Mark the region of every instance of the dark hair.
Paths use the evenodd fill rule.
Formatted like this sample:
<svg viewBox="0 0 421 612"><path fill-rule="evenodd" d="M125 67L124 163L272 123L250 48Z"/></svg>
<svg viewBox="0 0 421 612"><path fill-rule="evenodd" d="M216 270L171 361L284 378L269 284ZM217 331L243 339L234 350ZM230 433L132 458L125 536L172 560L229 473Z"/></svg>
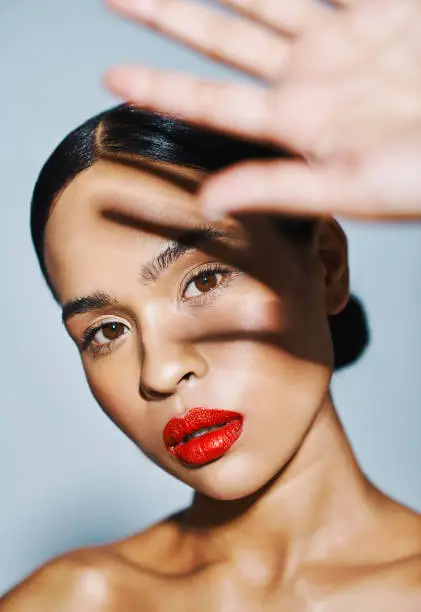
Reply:
<svg viewBox="0 0 421 612"><path fill-rule="evenodd" d="M77 174L88 168L98 159L124 159L126 155L142 156L152 160L177 164L212 172L242 160L262 158L291 157L290 153L276 147L244 140L224 134L190 125L171 116L138 109L132 105L122 104L99 114L90 119L67 135L44 164L35 186L31 206L31 235L42 272L55 298L57 299L46 269L44 257L44 232L52 207L58 196ZM342 313L329 317L333 345L335 371L354 362L361 356L369 341L369 334L365 314L360 301L352 295ZM280 217L277 222L284 235L293 242L304 244L311 238L315 220L302 218Z"/></svg>

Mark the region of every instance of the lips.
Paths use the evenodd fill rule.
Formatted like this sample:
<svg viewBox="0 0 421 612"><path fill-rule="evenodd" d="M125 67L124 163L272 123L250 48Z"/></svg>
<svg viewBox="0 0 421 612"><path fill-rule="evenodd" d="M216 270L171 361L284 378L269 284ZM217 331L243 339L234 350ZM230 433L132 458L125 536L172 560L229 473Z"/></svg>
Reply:
<svg viewBox="0 0 421 612"><path fill-rule="evenodd" d="M167 447L172 447L183 442L185 437L196 432L200 429L226 424L234 420L243 419L242 415L237 412L204 408L193 408L184 417L172 418L167 424L164 430L164 441Z"/></svg>
<svg viewBox="0 0 421 612"><path fill-rule="evenodd" d="M205 408L193 408L183 417L173 418L169 421L164 429L163 436L164 441L170 453L175 457L185 463L200 465L217 458L227 451L241 434L244 416L237 412ZM216 427L220 427L197 437L186 441L186 437L204 428Z"/></svg>

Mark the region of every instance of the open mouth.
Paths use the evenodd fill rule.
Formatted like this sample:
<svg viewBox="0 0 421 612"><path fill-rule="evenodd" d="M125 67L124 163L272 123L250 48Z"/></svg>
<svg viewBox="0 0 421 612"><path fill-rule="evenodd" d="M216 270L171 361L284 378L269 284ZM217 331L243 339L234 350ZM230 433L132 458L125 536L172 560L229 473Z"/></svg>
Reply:
<svg viewBox="0 0 421 612"><path fill-rule="evenodd" d="M189 410L183 417L173 417L166 425L163 432L163 440L171 455L183 463L198 466L210 462L226 453L242 433L244 417L241 413L227 410L215 409L200 406Z"/></svg>
<svg viewBox="0 0 421 612"><path fill-rule="evenodd" d="M228 423L226 422L220 424L209 427L203 427L196 431L191 433L184 437L182 441L172 446L173 447L189 442L191 440L202 437L202 436L215 430L220 429Z"/></svg>
<svg viewBox="0 0 421 612"><path fill-rule="evenodd" d="M180 435L181 440L177 443L168 446L169 452L179 461L184 465L197 466L201 466L212 462L221 457L228 451L241 435L243 428L243 418L231 418L230 420L221 423L199 428L183 436Z"/></svg>

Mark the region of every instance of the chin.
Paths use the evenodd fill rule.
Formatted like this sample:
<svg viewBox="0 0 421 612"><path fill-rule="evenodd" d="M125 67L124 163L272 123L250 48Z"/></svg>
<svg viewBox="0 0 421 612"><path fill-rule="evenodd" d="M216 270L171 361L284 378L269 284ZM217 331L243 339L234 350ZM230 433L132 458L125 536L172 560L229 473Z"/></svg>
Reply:
<svg viewBox="0 0 421 612"><path fill-rule="evenodd" d="M222 458L201 468L194 480L196 482L189 484L197 491L207 496L216 500L230 501L243 499L256 494L270 484L273 479L283 468L287 464L287 460L280 465L272 466L265 464L260 466L254 461L245 462L243 457L223 457Z"/></svg>

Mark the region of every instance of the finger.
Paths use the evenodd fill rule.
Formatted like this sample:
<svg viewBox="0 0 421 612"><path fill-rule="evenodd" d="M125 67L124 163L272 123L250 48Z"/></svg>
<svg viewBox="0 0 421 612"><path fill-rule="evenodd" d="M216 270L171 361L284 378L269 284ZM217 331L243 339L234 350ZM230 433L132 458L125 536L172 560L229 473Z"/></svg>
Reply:
<svg viewBox="0 0 421 612"><path fill-rule="evenodd" d="M238 135L244 138L263 138L269 141L273 138L269 94L265 89L237 83L228 83L199 80L181 73L160 71L147 68L132 68L128 67L111 70L105 76L105 83L111 91L125 99L144 108L173 115L192 123L197 123L201 126L220 130Z"/></svg>
<svg viewBox="0 0 421 612"><path fill-rule="evenodd" d="M183 120L207 128L219 130L242 138L263 141L299 154L316 154L315 149L318 139L327 126L335 105L335 89L324 83L304 85L291 83L280 92L273 92L269 89L239 83L206 81L181 73L153 69L146 67L122 67L109 70L105 76L105 84L113 93L143 108L174 115Z"/></svg>
<svg viewBox="0 0 421 612"><path fill-rule="evenodd" d="M208 180L199 195L204 215L208 219L214 221L228 213L255 212L272 214L315 215L339 215L350 218L379 220L383 219L406 220L421 219L421 205L419 195L421 187L421 173L414 173L409 188L405 181L400 185L395 183L393 189L386 185L385 176L381 169L362 166L352 169L344 165L320 167L311 167L304 162L295 161L269 162L245 162L222 172Z"/></svg>
<svg viewBox="0 0 421 612"><path fill-rule="evenodd" d="M134 0L107 0L107 5L121 14L137 21L211 58L262 79L269 80L278 79L283 66L287 60L291 44L287 39L274 34L256 23L185 0L153 0L147 3Z"/></svg>
<svg viewBox="0 0 421 612"><path fill-rule="evenodd" d="M327 2L312 0L220 0L220 3L234 9L250 18L254 19L270 28L282 33L293 35L297 35L310 28L315 26L320 20L325 18L331 11L328 10L332 8Z"/></svg>

